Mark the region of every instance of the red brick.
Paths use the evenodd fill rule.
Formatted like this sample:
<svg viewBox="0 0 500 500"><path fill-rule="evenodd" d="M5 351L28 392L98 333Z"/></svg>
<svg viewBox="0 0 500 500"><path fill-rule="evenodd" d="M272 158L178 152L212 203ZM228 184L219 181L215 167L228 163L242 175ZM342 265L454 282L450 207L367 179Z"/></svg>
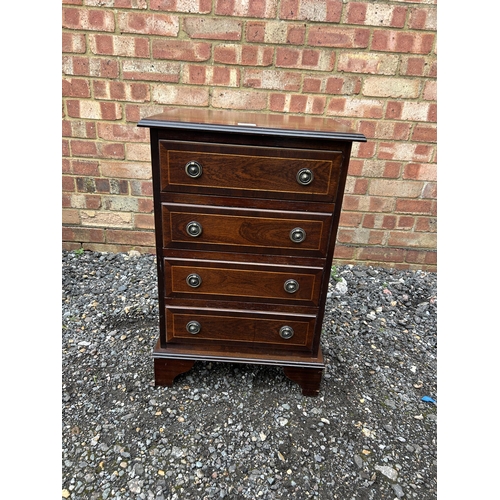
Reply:
<svg viewBox="0 0 500 500"><path fill-rule="evenodd" d="M118 101L141 102L147 102L150 100L149 85L138 83L132 83L132 84L116 81L97 80L93 82L94 96L96 99L100 99Z"/></svg>
<svg viewBox="0 0 500 500"><path fill-rule="evenodd" d="M211 101L214 108L260 110L267 108L267 93L256 92L254 91L232 90L227 89L223 90L214 90Z"/></svg>
<svg viewBox="0 0 500 500"><path fill-rule="evenodd" d="M437 129L435 125L430 125L416 124L411 138L414 141L430 142L434 143L437 142Z"/></svg>
<svg viewBox="0 0 500 500"><path fill-rule="evenodd" d="M62 53L86 53L86 44L85 35L80 33L74 33L62 32Z"/></svg>
<svg viewBox="0 0 500 500"><path fill-rule="evenodd" d="M157 85L152 88L152 100L157 103L162 104L171 105L204 106L208 106L209 102L209 89L207 88L188 86L185 87L173 85Z"/></svg>
<svg viewBox="0 0 500 500"><path fill-rule="evenodd" d="M211 56L211 44L204 42L194 42L182 40L173 40L153 39L152 43L153 49L153 58L174 60L195 61L207 61Z"/></svg>
<svg viewBox="0 0 500 500"><path fill-rule="evenodd" d="M399 178L401 171L401 163L397 162L387 162L386 161L384 170L382 174L384 178Z"/></svg>
<svg viewBox="0 0 500 500"><path fill-rule="evenodd" d="M72 120L63 120L63 136L73 137L77 138L81 138L96 139L95 121L80 120L70 119Z"/></svg>
<svg viewBox="0 0 500 500"><path fill-rule="evenodd" d="M367 141L369 142L361 143L357 144L356 157L359 158L372 158L375 154L376 148L376 144L372 141Z"/></svg>
<svg viewBox="0 0 500 500"><path fill-rule="evenodd" d="M97 150L96 143L92 141L73 140L70 142L71 154L74 156L92 157L94 158L98 156L98 152Z"/></svg>
<svg viewBox="0 0 500 500"><path fill-rule="evenodd" d="M62 191L73 192L75 191L75 181L73 177L71 176L67 176L63 175L62 178Z"/></svg>
<svg viewBox="0 0 500 500"><path fill-rule="evenodd" d="M436 232L437 230L437 219L435 218L423 217L418 217L416 221L415 230L415 231L422 232Z"/></svg>
<svg viewBox="0 0 500 500"><path fill-rule="evenodd" d="M273 64L274 48L272 47L245 45L244 46L229 44L222 45L219 45L214 48L214 63L260 66L269 66Z"/></svg>
<svg viewBox="0 0 500 500"><path fill-rule="evenodd" d="M422 180L429 181L437 181L437 170L435 164L426 164L410 163L405 166L403 174L404 179Z"/></svg>
<svg viewBox="0 0 500 500"><path fill-rule="evenodd" d="M138 229L147 229L154 230L155 226L154 221L154 215L150 214L135 214L134 219L135 227Z"/></svg>
<svg viewBox="0 0 500 500"><path fill-rule="evenodd" d="M309 21L315 21L333 23L340 21L342 9L342 1L338 0L282 0L280 11L280 19L293 19Z"/></svg>
<svg viewBox="0 0 500 500"><path fill-rule="evenodd" d="M148 58L150 57L149 48L149 39L142 37L120 36L103 34L89 35L89 44L93 53L97 55L111 55L129 57L137 57Z"/></svg>
<svg viewBox="0 0 500 500"><path fill-rule="evenodd" d="M115 30L115 25L113 12L104 10L71 8L63 8L62 17L62 24L63 28L79 30L105 31L112 32Z"/></svg>
<svg viewBox="0 0 500 500"><path fill-rule="evenodd" d="M326 97L321 96L310 96L303 94L271 94L269 98L269 109L272 111L290 113L324 114L323 113L326 103Z"/></svg>
<svg viewBox="0 0 500 500"><path fill-rule="evenodd" d="M265 43L280 44L303 45L305 41L306 27L304 24L290 24L279 21L268 21L264 22L258 21L248 21L246 27L246 41L253 43Z"/></svg>
<svg viewBox="0 0 500 500"><path fill-rule="evenodd" d="M406 20L406 8L404 7L380 4L349 2L347 6L347 15L346 20L348 24L360 24L370 26L381 26L403 28Z"/></svg>
<svg viewBox="0 0 500 500"><path fill-rule="evenodd" d="M125 149L123 143L105 143L103 144L99 144L99 156L103 158L107 158L122 159L125 157Z"/></svg>
<svg viewBox="0 0 500 500"><path fill-rule="evenodd" d="M352 194L366 194L368 190L368 180L366 179L356 179L354 184L354 188L353 189Z"/></svg>
<svg viewBox="0 0 500 500"><path fill-rule="evenodd" d="M332 71L335 64L335 51L326 51L311 49L306 49L284 48L278 47L276 50L276 66L280 67L306 69L325 71Z"/></svg>
<svg viewBox="0 0 500 500"><path fill-rule="evenodd" d="M335 247L334 254L334 259L339 260L343 260L354 261L355 253L355 249L352 247L347 246L339 244L338 243Z"/></svg>
<svg viewBox="0 0 500 500"><path fill-rule="evenodd" d="M158 82L179 82L181 68L181 64L178 62L162 61L131 61L127 60L122 62L122 66L123 78L129 80L144 80Z"/></svg>
<svg viewBox="0 0 500 500"><path fill-rule="evenodd" d="M151 10L194 13L202 14L206 13L210 13L212 5L212 0L198 0L194 3L193 0L150 0L150 6Z"/></svg>
<svg viewBox="0 0 500 500"><path fill-rule="evenodd" d="M183 83L202 85L218 85L238 87L240 80L240 69L223 66L189 65L185 65L183 69L183 73L181 79Z"/></svg>
<svg viewBox="0 0 500 500"><path fill-rule="evenodd" d="M348 169L348 175L351 176L360 176L362 175L364 162L363 160L358 160L355 158L351 158L349 162Z"/></svg>
<svg viewBox="0 0 500 500"><path fill-rule="evenodd" d="M144 213L153 213L154 209L153 203L153 199L151 198L139 198L138 201L138 211Z"/></svg>
<svg viewBox="0 0 500 500"><path fill-rule="evenodd" d="M102 229L87 228L75 227L63 227L63 240L77 242L81 243L88 242L104 242L104 230Z"/></svg>
<svg viewBox="0 0 500 500"><path fill-rule="evenodd" d="M67 100L66 105L69 116L77 118L113 120L121 119L122 115L122 111L120 105L116 103L100 102L88 100Z"/></svg>
<svg viewBox="0 0 500 500"><path fill-rule="evenodd" d="M154 246L155 240L154 232L118 230L114 229L108 229L106 232L106 243L120 243L128 245Z"/></svg>
<svg viewBox="0 0 500 500"><path fill-rule="evenodd" d="M98 123L98 136L104 140L113 141L122 140L128 142L143 142L146 137L146 129L138 127L134 124L116 124Z"/></svg>
<svg viewBox="0 0 500 500"><path fill-rule="evenodd" d="M386 30L375 30L373 34L371 49L377 51L383 51L407 53L429 54L433 47L435 36L434 34L430 34L414 32L405 32Z"/></svg>
<svg viewBox="0 0 500 500"><path fill-rule="evenodd" d="M382 118L384 103L380 100L332 97L327 108L327 115L369 118Z"/></svg>
<svg viewBox="0 0 500 500"><path fill-rule="evenodd" d="M132 180L128 183L130 184L131 195L136 196L152 196L153 192L152 181L150 180L148 181Z"/></svg>
<svg viewBox="0 0 500 500"><path fill-rule="evenodd" d="M397 224L397 228L400 229L407 230L412 229L415 223L415 218L412 216L399 216L398 219Z"/></svg>
<svg viewBox="0 0 500 500"><path fill-rule="evenodd" d="M357 53L347 52L339 54L339 58L337 68L340 71L368 74L372 74L395 75L398 69L399 62L399 58L396 54L373 53L367 53L361 52Z"/></svg>
<svg viewBox="0 0 500 500"><path fill-rule="evenodd" d="M366 18L367 7L367 3L354 2L350 2L347 6L346 20L348 24L363 24Z"/></svg>
<svg viewBox="0 0 500 500"><path fill-rule="evenodd" d="M360 227L363 216L361 213L349 212L342 212L340 218L339 225L343 227Z"/></svg>
<svg viewBox="0 0 500 500"><path fill-rule="evenodd" d="M62 93L63 97L79 97L81 98L90 97L90 88L88 80L82 79L77 79L63 78L62 83Z"/></svg>
<svg viewBox="0 0 500 500"><path fill-rule="evenodd" d="M429 200L415 199L397 199L396 204L395 211L399 213L418 214L425 214L432 215L433 207L433 203Z"/></svg>
<svg viewBox="0 0 500 500"><path fill-rule="evenodd" d="M385 262L404 262L405 252L403 249L399 249L382 247L366 247L361 249L358 256L360 260L364 261Z"/></svg>
<svg viewBox="0 0 500 500"><path fill-rule="evenodd" d="M361 78L356 76L337 76L333 77L327 77L324 83L323 90L325 92L328 94L333 94L356 95L360 93L361 87Z"/></svg>
<svg viewBox="0 0 500 500"><path fill-rule="evenodd" d="M146 35L157 35L174 37L178 35L179 31L179 18L176 16L160 14L143 13L135 12L125 12L118 15L118 22L121 32L126 33L134 33Z"/></svg>
<svg viewBox="0 0 500 500"><path fill-rule="evenodd" d="M360 206L360 201L361 199L365 200L365 197L355 196L357 195L352 195L349 193L345 193L343 200L342 206L342 210L345 211L351 210L352 211L359 210Z"/></svg>
<svg viewBox="0 0 500 500"><path fill-rule="evenodd" d="M322 26L312 26L310 29L308 39L309 44L315 46L322 46L344 48L367 48L369 43L370 31L367 29L343 28L332 26Z"/></svg>
<svg viewBox="0 0 500 500"><path fill-rule="evenodd" d="M255 17L260 19L265 18L272 18L276 17L277 4L278 0L255 0L247 2L242 2L235 0L216 0L215 9L215 14L223 16Z"/></svg>
<svg viewBox="0 0 500 500"><path fill-rule="evenodd" d="M225 18L215 18L209 19L201 17L189 17L184 19L184 30L191 38L200 39L225 40L241 40L242 32L242 21Z"/></svg>
<svg viewBox="0 0 500 500"><path fill-rule="evenodd" d="M297 73L267 69L248 69L244 71L243 85L247 87L270 89L277 90L296 91L300 89L301 81L301 75Z"/></svg>
<svg viewBox="0 0 500 500"><path fill-rule="evenodd" d="M310 96L302 94L271 94L269 106L270 111L278 112L282 112L316 114L323 114L326 103L326 97L322 96Z"/></svg>
<svg viewBox="0 0 500 500"><path fill-rule="evenodd" d="M102 176L112 178L135 179L151 179L151 169L149 165L145 163L119 162L113 162L101 162L101 168Z"/></svg>
<svg viewBox="0 0 500 500"><path fill-rule="evenodd" d="M386 107L386 113L385 118L388 119L401 119L402 115L403 107L403 103L399 101L388 101Z"/></svg>
<svg viewBox="0 0 500 500"><path fill-rule="evenodd" d="M113 6L118 9L147 9L147 0L113 0ZM102 0L94 0L98 5L102 5Z"/></svg>
<svg viewBox="0 0 500 500"><path fill-rule="evenodd" d="M411 9L408 24L409 29L421 30L437 30L436 8L415 8Z"/></svg>
<svg viewBox="0 0 500 500"><path fill-rule="evenodd" d="M389 235L388 244L389 246L404 247L404 248L409 247L432 248L436 248L436 233L416 233L405 231L392 231Z"/></svg>
<svg viewBox="0 0 500 500"><path fill-rule="evenodd" d="M373 195L369 197L368 210L373 212L392 213L395 209L395 205L396 201L393 197L377 196L373 196Z"/></svg>
<svg viewBox="0 0 500 500"><path fill-rule="evenodd" d="M422 198L429 199L437 199L437 183L435 182L427 182L424 187L422 191ZM432 213L434 214L435 212L433 209Z"/></svg>
<svg viewBox="0 0 500 500"><path fill-rule="evenodd" d="M119 75L119 68L118 61L112 59L98 58L91 58L75 56L65 56L63 59L63 72L68 75L83 76L88 76L106 78L117 78Z"/></svg>
<svg viewBox="0 0 500 500"><path fill-rule="evenodd" d="M99 175L99 162L95 161L81 160L70 160L70 171L76 175L91 176L95 176Z"/></svg>

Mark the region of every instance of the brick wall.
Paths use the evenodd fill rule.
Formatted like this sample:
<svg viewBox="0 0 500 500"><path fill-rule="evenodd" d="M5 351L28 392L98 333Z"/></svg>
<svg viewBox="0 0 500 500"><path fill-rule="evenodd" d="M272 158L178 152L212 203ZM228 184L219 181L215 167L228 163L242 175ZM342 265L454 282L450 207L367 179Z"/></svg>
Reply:
<svg viewBox="0 0 500 500"><path fill-rule="evenodd" d="M364 1L306 0L63 0L62 12L63 174L63 248L118 252L136 249L142 252L154 252L153 211L148 130L136 126L139 119L175 106L238 109L334 117L367 136L368 143L354 143L335 256L337 262L436 270L436 0Z"/></svg>

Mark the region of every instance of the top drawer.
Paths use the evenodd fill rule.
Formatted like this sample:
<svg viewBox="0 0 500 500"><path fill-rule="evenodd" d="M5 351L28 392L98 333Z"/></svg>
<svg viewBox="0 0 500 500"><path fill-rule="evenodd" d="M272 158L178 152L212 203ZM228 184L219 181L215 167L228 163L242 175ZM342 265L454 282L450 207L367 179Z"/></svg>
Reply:
<svg viewBox="0 0 500 500"><path fill-rule="evenodd" d="M344 153L337 151L274 148L203 143L159 140L160 158L160 183L162 192L172 191L205 194L222 194L230 188L233 195L298 200L335 201Z"/></svg>

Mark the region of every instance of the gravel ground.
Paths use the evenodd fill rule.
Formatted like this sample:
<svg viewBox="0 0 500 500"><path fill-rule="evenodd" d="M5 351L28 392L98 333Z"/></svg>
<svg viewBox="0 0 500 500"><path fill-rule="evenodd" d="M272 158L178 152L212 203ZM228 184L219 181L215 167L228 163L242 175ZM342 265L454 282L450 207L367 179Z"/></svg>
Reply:
<svg viewBox="0 0 500 500"><path fill-rule="evenodd" d="M326 368L318 398L303 397L298 385L286 378L279 367L197 362L191 371L176 378L173 388L154 387L152 349L158 335L158 322L155 257L151 255L62 252L62 401L62 497L73 499L266 499L437 499L437 317L437 273L351 266L333 268L322 339Z"/></svg>

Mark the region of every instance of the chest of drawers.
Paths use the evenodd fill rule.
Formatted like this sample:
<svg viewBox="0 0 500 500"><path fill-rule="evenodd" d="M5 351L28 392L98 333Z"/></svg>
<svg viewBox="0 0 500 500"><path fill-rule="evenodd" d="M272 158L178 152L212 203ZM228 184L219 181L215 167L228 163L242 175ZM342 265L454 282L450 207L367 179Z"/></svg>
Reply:
<svg viewBox="0 0 500 500"><path fill-rule="evenodd" d="M137 126L150 128L150 134L158 275L160 334L153 352L156 385L172 386L176 376L190 370L196 361L268 364L282 366L286 376L299 384L304 395L315 396L319 391L324 365L320 344L323 316L349 160L353 141L366 141L365 137L328 118L208 110L172 109L140 121Z"/></svg>

